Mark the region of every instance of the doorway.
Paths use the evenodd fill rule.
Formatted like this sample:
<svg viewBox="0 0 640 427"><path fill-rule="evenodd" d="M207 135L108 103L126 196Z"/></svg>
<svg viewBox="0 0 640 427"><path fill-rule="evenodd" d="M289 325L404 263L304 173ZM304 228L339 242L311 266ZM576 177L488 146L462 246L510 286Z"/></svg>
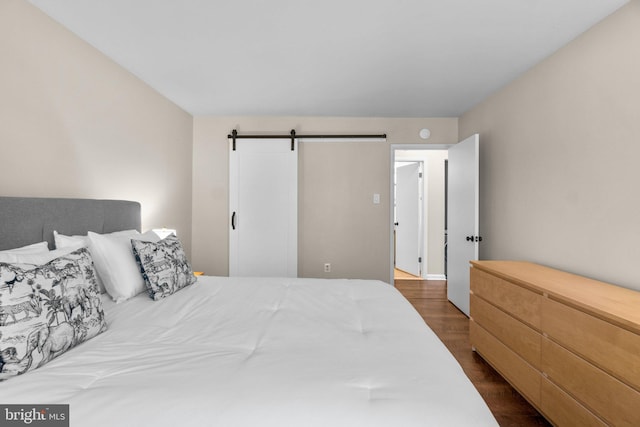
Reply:
<svg viewBox="0 0 640 427"><path fill-rule="evenodd" d="M430 280L445 280L445 241L446 237L445 220L445 164L449 146L428 144L420 145L413 145L393 145L391 155L393 164L392 191L393 245L391 249L393 266L392 281L397 274L406 280L408 276L403 273L410 273L415 279ZM402 214L408 203L411 207L410 211L419 217L413 222L411 215ZM420 178L417 182L411 179L412 168L418 170L417 174ZM408 191L401 189L403 185L409 186ZM409 180L409 184L403 184L403 174L405 175L404 181ZM397 172L404 170L402 175ZM411 262L407 265L407 258Z"/></svg>
<svg viewBox="0 0 640 427"><path fill-rule="evenodd" d="M469 274L469 261L478 259L479 244L483 240L479 233L479 134L474 134L456 144L450 145L391 145L391 165L392 171L396 158L397 150L447 150L446 177L447 189L446 193L447 215L447 224L446 235L443 228L442 238L446 238L446 262L447 298L462 312L469 317L469 295L470 291ZM390 263L391 276L390 283L394 283L393 252L393 237L394 233L390 233L391 258ZM393 174L390 180L391 189L389 194L393 194ZM390 217L394 217L394 211L392 202ZM442 247L444 251L444 239Z"/></svg>

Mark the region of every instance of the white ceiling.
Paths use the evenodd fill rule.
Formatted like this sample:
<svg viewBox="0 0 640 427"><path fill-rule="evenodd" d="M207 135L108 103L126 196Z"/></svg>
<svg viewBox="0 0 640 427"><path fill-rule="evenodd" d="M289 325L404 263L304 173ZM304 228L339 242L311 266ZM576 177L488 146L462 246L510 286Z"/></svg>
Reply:
<svg viewBox="0 0 640 427"><path fill-rule="evenodd" d="M623 5L626 0L29 0L35 5L187 111L195 115L279 115L402 117L456 117Z"/></svg>

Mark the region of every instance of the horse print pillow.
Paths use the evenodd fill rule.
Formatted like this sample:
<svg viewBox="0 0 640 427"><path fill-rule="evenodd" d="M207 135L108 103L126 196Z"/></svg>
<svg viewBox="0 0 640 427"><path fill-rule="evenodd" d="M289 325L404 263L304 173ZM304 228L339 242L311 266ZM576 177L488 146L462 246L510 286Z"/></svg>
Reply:
<svg viewBox="0 0 640 427"><path fill-rule="evenodd" d="M183 288L194 283L196 279L180 242L175 235L171 235L156 243L132 240L132 246L134 254L144 278L149 295L153 300L158 300L170 295Z"/></svg>
<svg viewBox="0 0 640 427"><path fill-rule="evenodd" d="M103 332L107 328L96 281L96 275L91 257L87 249L82 248L42 265L0 263L0 381L39 367L73 347Z"/></svg>

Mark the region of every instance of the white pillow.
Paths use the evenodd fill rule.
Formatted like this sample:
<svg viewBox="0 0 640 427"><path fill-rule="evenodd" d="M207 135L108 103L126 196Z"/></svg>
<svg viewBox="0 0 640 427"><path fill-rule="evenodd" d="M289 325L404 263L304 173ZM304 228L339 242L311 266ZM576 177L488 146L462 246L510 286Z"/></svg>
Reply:
<svg viewBox="0 0 640 427"><path fill-rule="evenodd" d="M41 241L43 242L36 243L21 247L4 250L0 251L0 253L39 253L48 251L48 243L45 241Z"/></svg>
<svg viewBox="0 0 640 427"><path fill-rule="evenodd" d="M61 234L54 230L53 232L56 249L65 249L69 248L78 249L82 247L89 247L89 251L91 252L89 239L88 235L76 235L70 236ZM100 293L105 293L106 289L97 267L94 265L98 274L96 278ZM119 231L107 234L111 236L122 235L127 235L138 234L137 230L133 229L129 230ZM92 253L91 253L93 259L94 257ZM95 265L95 258L94 263Z"/></svg>
<svg viewBox="0 0 640 427"><path fill-rule="evenodd" d="M55 245L56 249L72 247L73 246L82 245L79 247L88 247L89 243L88 236L83 236L79 235L69 236L60 234L55 230L53 232Z"/></svg>
<svg viewBox="0 0 640 427"><path fill-rule="evenodd" d="M89 247L89 240L88 235L75 235L71 236L60 234L55 230L53 231L54 237L55 245L57 249L60 248L75 247L78 245L82 245L78 247ZM114 236L117 235L129 235L133 233L137 233L137 230L133 229L128 230L120 231L105 234Z"/></svg>
<svg viewBox="0 0 640 427"><path fill-rule="evenodd" d="M144 280L134 257L131 243L132 239L155 242L160 240L158 236L151 231L141 234L134 230L113 235L102 235L92 232L88 233L90 251L92 255L96 269L108 293L116 303L124 301L146 290Z"/></svg>
<svg viewBox="0 0 640 427"><path fill-rule="evenodd" d="M8 250L0 251L0 262L12 263L16 263L21 262L17 260L19 256L23 255L49 253L48 242L44 241L38 243L29 245L22 247Z"/></svg>
<svg viewBox="0 0 640 427"><path fill-rule="evenodd" d="M15 264L24 264L36 266L40 266L46 264L55 259L61 257L68 255L80 248L78 247L70 247L66 248L37 253L20 253L13 255L14 261L5 261L0 254L0 262Z"/></svg>

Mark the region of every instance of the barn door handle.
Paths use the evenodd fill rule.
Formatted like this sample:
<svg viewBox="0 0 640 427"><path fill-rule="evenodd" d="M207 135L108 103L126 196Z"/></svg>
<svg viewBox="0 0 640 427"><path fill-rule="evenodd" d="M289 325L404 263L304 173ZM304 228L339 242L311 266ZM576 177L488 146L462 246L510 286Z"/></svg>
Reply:
<svg viewBox="0 0 640 427"><path fill-rule="evenodd" d="M235 220L236 218L236 213L235 210L232 214L231 221L232 229L235 230L236 228Z"/></svg>

